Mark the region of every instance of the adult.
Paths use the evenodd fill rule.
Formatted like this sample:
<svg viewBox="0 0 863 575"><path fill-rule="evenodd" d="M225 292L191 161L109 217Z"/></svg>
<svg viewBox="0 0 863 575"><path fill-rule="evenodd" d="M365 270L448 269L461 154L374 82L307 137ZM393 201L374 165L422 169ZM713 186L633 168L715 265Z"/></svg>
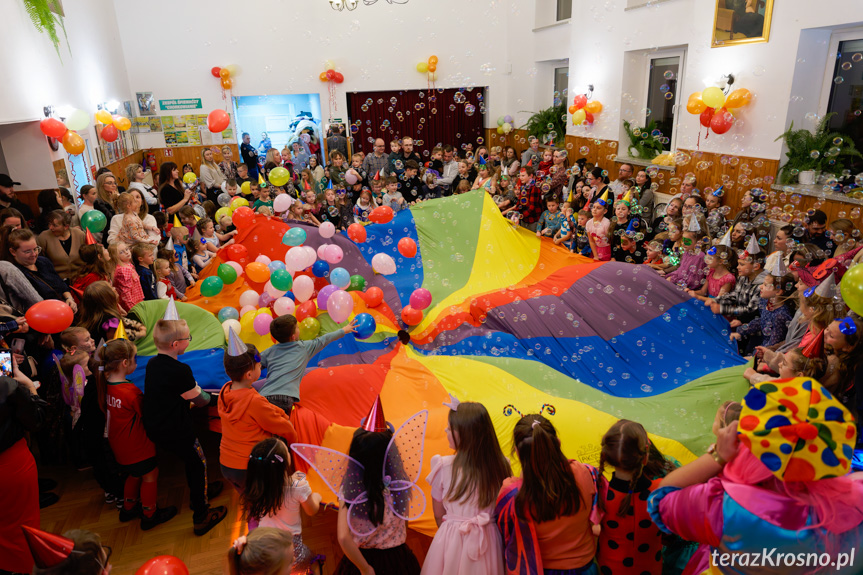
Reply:
<svg viewBox="0 0 863 575"><path fill-rule="evenodd" d="M375 175L385 170L387 166L389 158L385 151L385 143L383 139L379 138L374 141L373 148L373 153L366 156L363 161L362 168L367 175L369 182L376 176ZM437 181L440 185L440 180Z"/></svg>
<svg viewBox="0 0 863 575"><path fill-rule="evenodd" d="M209 148L203 148L201 155L201 162L199 170L199 177L203 184L206 190L206 197L217 205L217 198L222 192L222 184L227 181L218 164L214 162L213 151Z"/></svg>
<svg viewBox="0 0 863 575"><path fill-rule="evenodd" d="M596 539L592 532L590 518L596 487L596 469L566 457L561 450L561 443L554 427L544 416L530 413L520 419L513 430L513 445L521 464L522 474L520 478L509 478L504 481L495 509L498 525L504 540L504 553L507 571L514 572L519 568L526 573L577 573L585 575L595 575L599 572L593 562L596 551Z"/></svg>
<svg viewBox="0 0 863 575"><path fill-rule="evenodd" d="M18 371L17 364L13 361L13 377L0 377L0 507L3 511L3 519L0 523L0 570L16 573L30 573L34 565L33 559L21 526L39 529L40 521L38 476L36 463L27 445L27 435L40 429L45 419L45 402L39 398L33 382Z"/></svg>
<svg viewBox="0 0 863 575"><path fill-rule="evenodd" d="M117 181L115 176L110 172L104 172L97 177L96 184L96 193L97 197L93 203L94 208L99 211L105 216L106 222L110 222L116 212L115 202L119 194ZM108 233L104 232L100 232L94 235L97 240L107 246Z"/></svg>
<svg viewBox="0 0 863 575"><path fill-rule="evenodd" d="M312 155L309 159L309 164L308 168L312 175L312 180L314 181L316 190L320 186L320 182L325 176L324 168L320 164L316 155Z"/></svg>
<svg viewBox="0 0 863 575"><path fill-rule="evenodd" d="M348 158L347 140L342 133L341 125L333 125L330 127L331 131L331 135L326 139L327 153L329 156L334 151L340 151L345 158Z"/></svg>
<svg viewBox="0 0 863 575"><path fill-rule="evenodd" d="M272 143L270 138L266 132L262 132L261 136L261 140L260 140L257 148L260 154L265 154L268 150L272 148Z"/></svg>
<svg viewBox="0 0 863 575"><path fill-rule="evenodd" d="M409 160L415 161L418 165L422 165L422 159L414 150L414 140L410 137L405 137L402 141L402 145L400 151L396 154L391 154L387 166L386 176L394 174L400 176L404 173L406 165Z"/></svg>
<svg viewBox="0 0 863 575"><path fill-rule="evenodd" d="M122 242L128 245L133 245L140 242L156 245L159 241L159 237L150 236L145 229L143 219L138 215L142 206L140 196L128 192L120 195L117 203L119 215L122 219L120 227L116 237L118 242Z"/></svg>
<svg viewBox="0 0 863 575"><path fill-rule="evenodd" d="M242 135L242 143L240 146L240 150L242 162L247 166L248 173L248 177L253 180L256 180L258 175L258 160L257 162L258 152L250 143L250 137L249 133L245 132Z"/></svg>
<svg viewBox="0 0 863 575"><path fill-rule="evenodd" d="M144 183L146 173L141 165L133 163L126 167L126 176L129 183L128 191L137 190L139 191L149 212L152 213L159 210L158 194L154 188Z"/></svg>
<svg viewBox="0 0 863 575"><path fill-rule="evenodd" d="M47 218L48 225L47 229L39 234L37 241L43 255L51 260L58 275L66 281L75 277L81 265L79 254L80 247L86 244L86 237L81 228L71 228L71 216L61 209L52 211Z"/></svg>
<svg viewBox="0 0 863 575"><path fill-rule="evenodd" d="M291 162L293 163L295 171L299 172L307 168L311 154L308 144L306 140L309 136L305 134L301 134L298 139L291 144Z"/></svg>
<svg viewBox="0 0 863 575"><path fill-rule="evenodd" d="M0 227L8 226L14 229L20 229L27 226L22 213L13 208L6 208L0 211Z"/></svg>
<svg viewBox="0 0 863 575"><path fill-rule="evenodd" d="M15 309L22 311L29 309L31 306L43 300L42 296L38 293L28 280L14 264L5 260L0 260L0 303L5 302Z"/></svg>
<svg viewBox="0 0 863 575"><path fill-rule="evenodd" d="M739 421L714 431L717 439L705 455L667 475L649 498L648 509L655 524L663 531L702 544L685 570L689 573L712 571L710 567L734 565L740 559L758 557L765 548L775 557L801 557L819 553L857 548L863 538L863 478L860 473L849 475L856 428L853 415L819 383L808 378L794 378L776 386L772 380L752 387L744 399ZM769 569L737 572L804 573L804 569ZM846 565L830 569L838 573L859 573L859 565Z"/></svg>
<svg viewBox="0 0 863 575"><path fill-rule="evenodd" d="M81 204L78 208L79 217L83 216L83 214L91 210L95 209L95 202L98 198L96 186L88 185L83 185L80 190Z"/></svg>
<svg viewBox="0 0 863 575"><path fill-rule="evenodd" d="M566 150L561 149L554 151L553 158L553 163L550 169L551 176L551 180L549 184L549 190L546 197L556 197L559 203L563 201L563 189L569 181L568 164L568 155Z"/></svg>
<svg viewBox="0 0 863 575"><path fill-rule="evenodd" d="M521 166L524 167L529 164L536 169L539 167L539 163L541 160L542 155L539 151L540 141L535 137L531 135L528 139L529 147L522 153L521 160Z"/></svg>
<svg viewBox="0 0 863 575"><path fill-rule="evenodd" d="M634 169L632 165L628 163L621 163L618 169L618 178L609 184L609 186L616 196L622 196L624 189L624 181L633 178Z"/></svg>
<svg viewBox="0 0 863 575"><path fill-rule="evenodd" d="M7 208L11 207L17 210L23 214L29 225L34 220L34 216L29 206L17 200L14 189L14 186L22 184L20 182L16 182L7 174L0 173L0 208Z"/></svg>
<svg viewBox="0 0 863 575"><path fill-rule="evenodd" d="M652 213L654 198L654 193L652 179L648 173L644 170L639 170L636 175L635 180L635 189L637 190L638 204L642 210L642 216L648 221L650 220Z"/></svg>
<svg viewBox="0 0 863 575"><path fill-rule="evenodd" d="M70 214L73 227L78 227L80 224L74 197L69 189L64 187L59 187L58 198L63 210Z"/></svg>
<svg viewBox="0 0 863 575"><path fill-rule="evenodd" d="M516 150L511 146L506 146L503 150L503 156L501 160L502 172L513 178L517 177L519 170L521 164L520 164Z"/></svg>
<svg viewBox="0 0 863 575"><path fill-rule="evenodd" d="M668 225L675 219L680 218L683 201L679 198L672 198L668 203L665 210L665 214L661 214L655 218L650 227L647 234L648 239L652 239L657 235L668 231Z"/></svg>
<svg viewBox="0 0 863 575"><path fill-rule="evenodd" d="M583 191L583 196L586 200L586 204L590 205L595 201L602 198L605 193L608 192L608 197L606 201L606 205L612 205L616 199L615 195L608 185L608 178L606 172L601 167L597 166L592 169L587 175L587 189Z"/></svg>
<svg viewBox="0 0 863 575"><path fill-rule="evenodd" d="M696 186L697 186L697 181L694 175L689 175L684 177L680 187L680 192L672 197L676 198L680 198L684 200L691 195L700 195L700 193Z"/></svg>
<svg viewBox="0 0 863 575"><path fill-rule="evenodd" d="M38 245L36 238L30 230L23 229L10 231L4 234L3 250L0 256L14 264L43 299L54 299L65 302L76 313L77 307L68 286L57 273L51 260L46 257L40 255L41 249Z"/></svg>
<svg viewBox="0 0 863 575"><path fill-rule="evenodd" d="M48 229L48 218L49 214L56 210L61 210L63 209L59 202L56 191L52 189L47 189L39 192L37 196L37 202L40 212L35 221L33 227L34 233L38 234Z"/></svg>
<svg viewBox="0 0 863 575"><path fill-rule="evenodd" d="M831 257L835 249L835 245L831 238L826 234L827 228L827 214L818 208L806 218L806 224L804 233L800 243L807 243L815 245L824 252L824 256L817 258L821 260Z"/></svg>
<svg viewBox="0 0 863 575"><path fill-rule="evenodd" d="M796 244L793 237L794 226L790 225L786 225L778 229L773 239L772 246L774 250L766 259L764 269L770 272L776 268L778 258L782 260L783 264L787 268L790 264L790 256Z"/></svg>
<svg viewBox="0 0 863 575"><path fill-rule="evenodd" d="M174 215L183 207L188 204L194 193L192 190L184 189L180 178L178 166L172 162L166 162L161 164L159 172L160 189L159 190L159 199L160 203L168 215Z"/></svg>
<svg viewBox="0 0 863 575"><path fill-rule="evenodd" d="M443 146L443 167L441 177L437 179L437 184L441 189L442 196L450 196L456 191L453 185L460 172L459 167L459 163L452 145L447 144Z"/></svg>
<svg viewBox="0 0 863 575"><path fill-rule="evenodd" d="M238 167L237 162L233 161L233 153L231 148L228 144L221 147L221 152L223 160L219 163L219 167L226 180L229 179L238 179L237 167Z"/></svg>

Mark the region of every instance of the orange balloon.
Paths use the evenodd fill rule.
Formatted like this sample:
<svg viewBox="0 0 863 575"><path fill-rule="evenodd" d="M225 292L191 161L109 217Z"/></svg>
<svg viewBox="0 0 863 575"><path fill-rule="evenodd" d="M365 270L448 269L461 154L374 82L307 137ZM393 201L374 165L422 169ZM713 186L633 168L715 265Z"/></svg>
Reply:
<svg viewBox="0 0 863 575"><path fill-rule="evenodd" d="M322 72L319 76L320 81L323 82L327 82L329 79L326 72Z"/></svg>
<svg viewBox="0 0 863 575"><path fill-rule="evenodd" d="M687 105L687 111L691 114L695 115L699 115L707 109L707 105L703 102L702 97L702 92L695 92L689 96L689 99Z"/></svg>
<svg viewBox="0 0 863 575"><path fill-rule="evenodd" d="M221 84L222 88L227 90L232 88L232 81L229 77L227 78L223 77L221 80Z"/></svg>
<svg viewBox="0 0 863 575"><path fill-rule="evenodd" d="M428 62L429 66L436 65L439 61L437 56L436 55L432 55L428 60Z"/></svg>
<svg viewBox="0 0 863 575"><path fill-rule="evenodd" d="M223 79L226 79L230 78L230 71L226 68L221 68L219 72L219 76Z"/></svg>
<svg viewBox="0 0 863 575"><path fill-rule="evenodd" d="M428 66L428 72L431 73L432 73L436 72L437 66L436 68L436 64L430 63Z"/></svg>
<svg viewBox="0 0 863 575"><path fill-rule="evenodd" d="M741 108L746 106L751 102L752 94L748 89L743 88L733 91L726 100L724 107L729 108Z"/></svg>
<svg viewBox="0 0 863 575"><path fill-rule="evenodd" d="M586 112L592 114L598 114L602 112L603 106L600 102L596 100L592 100L586 104L585 109Z"/></svg>
<svg viewBox="0 0 863 575"><path fill-rule="evenodd" d="M71 130L66 132L62 139L62 144L67 152L74 155L81 154L85 148L85 143L82 137Z"/></svg>
<svg viewBox="0 0 863 575"><path fill-rule="evenodd" d="M270 271L266 264L258 262L251 262L245 266L246 277L253 282L260 283L266 282L270 276Z"/></svg>
<svg viewBox="0 0 863 575"><path fill-rule="evenodd" d="M569 113L569 114L573 114L577 111L577 107L574 105L570 105L568 109Z"/></svg>
<svg viewBox="0 0 863 575"><path fill-rule="evenodd" d="M118 130L123 131L128 131L131 127L131 123L130 119L122 116L115 116L114 119L114 124Z"/></svg>
<svg viewBox="0 0 863 575"><path fill-rule="evenodd" d="M376 307L382 303L384 295L382 289L375 286L373 286L368 288L364 294L364 298L366 302L369 307Z"/></svg>

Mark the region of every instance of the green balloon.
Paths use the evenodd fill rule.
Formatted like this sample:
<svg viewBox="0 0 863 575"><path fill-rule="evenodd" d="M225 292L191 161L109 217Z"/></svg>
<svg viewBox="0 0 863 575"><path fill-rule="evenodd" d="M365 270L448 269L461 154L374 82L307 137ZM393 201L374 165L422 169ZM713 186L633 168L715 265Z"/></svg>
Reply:
<svg viewBox="0 0 863 575"><path fill-rule="evenodd" d="M223 263L219 265L217 272L218 276L224 284L230 284L234 283L237 279L237 272L231 265ZM221 290L221 287L218 289ZM204 295L202 290L202 294Z"/></svg>
<svg viewBox="0 0 863 575"><path fill-rule="evenodd" d="M319 320L313 317L308 317L301 321L298 326L300 340L310 340L316 338L320 332L321 326Z"/></svg>
<svg viewBox="0 0 863 575"><path fill-rule="evenodd" d="M221 278L214 276L210 276L203 280L200 290L201 294L206 297L210 297L218 295L222 291L224 284Z"/></svg>
<svg viewBox="0 0 863 575"><path fill-rule="evenodd" d="M99 233L106 227L107 219L105 215L99 210L94 209L87 212L80 218L81 224L84 229L87 229L93 233Z"/></svg>
<svg viewBox="0 0 863 575"><path fill-rule="evenodd" d="M366 280L360 275L357 274L350 277L350 284L347 289L347 291L364 291Z"/></svg>
<svg viewBox="0 0 863 575"><path fill-rule="evenodd" d="M291 276L287 270L277 269L271 273L270 280L272 286L281 291L287 291L291 290L293 284Z"/></svg>

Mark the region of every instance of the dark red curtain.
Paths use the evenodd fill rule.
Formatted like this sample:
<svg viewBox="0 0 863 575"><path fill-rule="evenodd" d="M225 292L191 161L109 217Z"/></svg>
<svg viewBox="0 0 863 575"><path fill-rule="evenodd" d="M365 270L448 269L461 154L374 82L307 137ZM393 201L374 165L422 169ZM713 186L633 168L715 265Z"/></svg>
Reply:
<svg viewBox="0 0 863 575"><path fill-rule="evenodd" d="M485 88L475 88L469 91L465 89L446 89L361 92L347 94L349 131L353 139L353 150L372 154L374 139L380 137L386 142L386 154L390 151L389 142L395 138L412 137L415 141L415 150L427 161L432 148L437 145L450 144L459 149L470 143L474 149L483 142L485 106Z"/></svg>

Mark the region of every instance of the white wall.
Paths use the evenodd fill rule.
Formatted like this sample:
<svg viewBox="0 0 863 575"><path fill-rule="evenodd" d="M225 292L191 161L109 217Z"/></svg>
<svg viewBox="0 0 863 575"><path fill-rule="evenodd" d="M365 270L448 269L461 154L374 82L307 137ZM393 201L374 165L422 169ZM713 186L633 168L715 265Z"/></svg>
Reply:
<svg viewBox="0 0 863 575"><path fill-rule="evenodd" d="M710 48L715 4L713 0L670 0L626 11L627 0L607 0L603 2L574 2L572 21L580 24L570 28L570 95L580 93L589 82L596 86L595 95L606 107L593 127L569 127L570 134L627 141L621 129L622 112L632 104L623 101L624 86L623 71L628 52L657 50L671 46L687 46L686 69L677 100L684 107L678 129L677 147L695 149L698 137L698 118L684 111L688 95L707 87L706 79L719 80L722 75L733 73L736 78L735 86L749 89L754 95L753 103L744 111L731 131L722 136L711 133L709 140L701 139L701 150L776 159L780 157L782 144L774 141L792 119L808 112L818 113L818 99L798 96L790 113L795 65L811 66L820 60L821 71L811 74L808 82L822 84L824 58L817 48L824 49L823 34L809 34L811 42L804 42L804 53L798 54L803 28L836 27L863 20L863 3L858 0L833 0L819 4L809 0L775 0L769 43Z"/></svg>

